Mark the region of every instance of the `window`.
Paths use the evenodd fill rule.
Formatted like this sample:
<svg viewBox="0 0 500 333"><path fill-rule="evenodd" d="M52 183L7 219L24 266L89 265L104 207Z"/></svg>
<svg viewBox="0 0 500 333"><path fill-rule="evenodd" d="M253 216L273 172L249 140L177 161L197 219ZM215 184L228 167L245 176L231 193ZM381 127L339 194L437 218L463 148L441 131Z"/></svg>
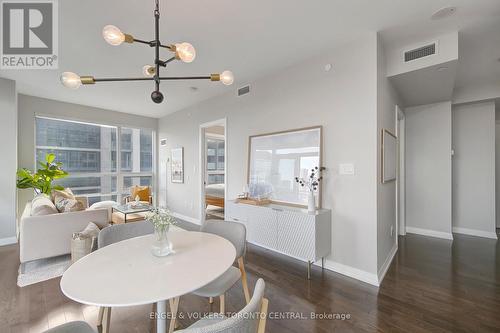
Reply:
<svg viewBox="0 0 500 333"><path fill-rule="evenodd" d="M222 184L225 182L224 177L225 173L224 171L225 159L224 152L225 146L225 142L223 139L207 138L206 145L207 149L206 160L207 177L206 177L208 185L213 184Z"/></svg>
<svg viewBox="0 0 500 333"><path fill-rule="evenodd" d="M55 153L57 162L63 162L63 168L69 172L69 176L56 182L62 186L71 188L76 195L88 196L90 204L98 201L107 200L121 201L122 196L130 194L130 187L134 185L153 185L153 131L144 129L124 128L40 117L36 117L36 161L43 161L46 153ZM117 165L117 156L121 156L120 165ZM117 135L120 131L120 142L117 142ZM120 154L116 153L120 145Z"/></svg>

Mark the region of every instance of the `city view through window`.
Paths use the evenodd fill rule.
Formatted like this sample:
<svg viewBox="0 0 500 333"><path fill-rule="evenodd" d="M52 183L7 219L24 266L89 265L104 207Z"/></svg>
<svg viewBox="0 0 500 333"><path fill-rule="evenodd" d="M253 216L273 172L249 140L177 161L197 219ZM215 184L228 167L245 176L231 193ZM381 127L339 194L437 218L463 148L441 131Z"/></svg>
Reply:
<svg viewBox="0 0 500 333"><path fill-rule="evenodd" d="M153 185L153 130L140 129L92 124L40 117L36 117L36 161L43 161L46 153L55 153L57 162L63 162L63 168L71 174L66 178L56 182L62 186L71 188L76 195L88 196L89 204L100 201L109 200L121 202L122 198L130 193L130 187L136 185ZM116 156L120 156L118 164Z"/></svg>

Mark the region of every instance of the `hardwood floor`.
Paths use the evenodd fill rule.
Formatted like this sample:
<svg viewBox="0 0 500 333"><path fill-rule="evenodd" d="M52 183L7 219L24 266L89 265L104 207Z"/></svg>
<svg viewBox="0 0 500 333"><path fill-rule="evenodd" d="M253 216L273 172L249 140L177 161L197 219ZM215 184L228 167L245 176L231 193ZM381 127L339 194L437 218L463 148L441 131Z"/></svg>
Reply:
<svg viewBox="0 0 500 333"><path fill-rule="evenodd" d="M266 295L270 302L267 332L458 332L500 332L500 248L496 240L456 235L454 242L415 235L408 235L399 239L399 250L380 288L374 287L338 274L314 267L311 281L306 280L304 263L251 246L246 257L246 266L251 290L259 276L266 280ZM23 288L16 287L18 263L18 246L0 247L0 333L39 332L67 321L85 320L95 326L98 311L96 307L82 305L69 300L62 295L59 288L59 278ZM154 323L149 318L151 306L112 309L111 332L154 332ZM207 300L194 296L184 296L180 300L181 325L185 327L196 320L188 315L218 310L218 299L210 306ZM226 311L237 311L245 305L241 285L237 284L226 296ZM294 316L298 313L307 318L313 313L335 313L349 315L345 320L321 319L315 320L291 318L276 318L280 313L286 316L289 310L288 316Z"/></svg>

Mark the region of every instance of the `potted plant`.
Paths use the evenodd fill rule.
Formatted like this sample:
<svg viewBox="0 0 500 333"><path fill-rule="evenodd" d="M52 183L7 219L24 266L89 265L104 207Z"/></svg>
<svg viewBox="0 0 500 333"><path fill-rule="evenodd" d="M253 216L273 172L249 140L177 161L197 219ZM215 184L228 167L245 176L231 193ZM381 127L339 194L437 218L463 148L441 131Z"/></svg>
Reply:
<svg viewBox="0 0 500 333"><path fill-rule="evenodd" d="M171 245L168 239L168 233L170 226L176 223L175 217L173 217L168 209L159 207L161 208L152 208L147 214L145 220L153 224L155 232L155 240L152 246L151 250L154 255L160 257L169 255L171 252Z"/></svg>
<svg viewBox="0 0 500 333"><path fill-rule="evenodd" d="M45 162L39 162L40 167L34 174L31 170L24 168L17 170L17 179L16 186L20 189L25 189L32 188L37 194L41 194L41 193L49 195L53 189L61 190L65 189L61 186L52 184L53 180L64 178L68 176L68 173L62 169L62 162L55 162L55 155L49 152L45 157Z"/></svg>
<svg viewBox="0 0 500 333"><path fill-rule="evenodd" d="M308 212L313 213L316 211L316 208L314 192L318 190L319 184L323 178L321 174L327 168L321 167L316 166L315 168L311 169L311 173L306 179L295 177L295 181L302 187L306 187L309 191L308 202Z"/></svg>

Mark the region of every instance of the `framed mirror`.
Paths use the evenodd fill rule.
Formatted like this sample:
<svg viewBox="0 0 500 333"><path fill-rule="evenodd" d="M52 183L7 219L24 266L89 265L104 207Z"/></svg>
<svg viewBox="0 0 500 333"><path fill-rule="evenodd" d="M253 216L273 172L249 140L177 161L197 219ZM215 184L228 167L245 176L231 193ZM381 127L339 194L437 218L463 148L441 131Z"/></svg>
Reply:
<svg viewBox="0 0 500 333"><path fill-rule="evenodd" d="M381 167L382 173L381 177L381 181L383 184L391 182L396 180L397 174L397 164L398 160L397 145L397 137L386 129L382 129L382 144L381 159L382 163Z"/></svg>
<svg viewBox="0 0 500 333"><path fill-rule="evenodd" d="M171 149L171 182L174 183L184 183L184 176L183 153L183 149L182 147L180 148L175 148Z"/></svg>
<svg viewBox="0 0 500 333"><path fill-rule="evenodd" d="M322 166L322 126L263 134L249 137L249 143L248 188L250 197L260 199L268 198L275 203L303 206L307 206L308 198L308 190L295 181L295 177L304 178L308 177L309 173L313 168ZM316 204L319 208L321 202L321 184L316 193Z"/></svg>

